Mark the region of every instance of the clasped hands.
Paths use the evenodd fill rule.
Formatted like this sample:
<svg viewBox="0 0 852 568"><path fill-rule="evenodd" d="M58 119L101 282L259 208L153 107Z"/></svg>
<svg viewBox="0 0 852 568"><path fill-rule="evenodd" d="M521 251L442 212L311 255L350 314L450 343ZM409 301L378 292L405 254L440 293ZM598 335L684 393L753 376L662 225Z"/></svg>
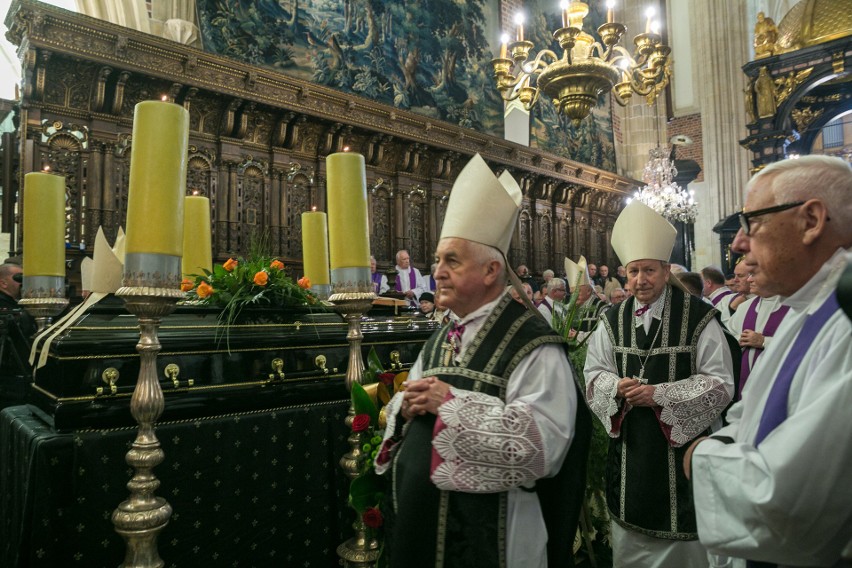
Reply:
<svg viewBox="0 0 852 568"><path fill-rule="evenodd" d="M429 376L416 381L406 381L403 385L404 389L401 407L401 413L406 420L410 420L415 416L430 413L437 415L439 406L443 403L450 389L449 385L433 376Z"/></svg>
<svg viewBox="0 0 852 568"><path fill-rule="evenodd" d="M660 406L652 399L656 388L652 385L645 384L634 378L623 378L619 380L617 387L617 398L621 398L627 401L631 406L638 407L653 407Z"/></svg>
<svg viewBox="0 0 852 568"><path fill-rule="evenodd" d="M740 336L739 344L744 347L763 348L765 343L763 335L752 330L743 330Z"/></svg>

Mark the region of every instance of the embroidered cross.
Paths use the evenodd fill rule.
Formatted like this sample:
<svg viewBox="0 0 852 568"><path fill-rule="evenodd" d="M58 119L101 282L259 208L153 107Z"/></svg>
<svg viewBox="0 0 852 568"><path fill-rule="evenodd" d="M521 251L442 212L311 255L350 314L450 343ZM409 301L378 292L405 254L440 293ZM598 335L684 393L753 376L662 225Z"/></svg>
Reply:
<svg viewBox="0 0 852 568"><path fill-rule="evenodd" d="M446 340L442 348L445 352L443 360L443 366L449 366L454 360L453 356L459 353L462 333L464 332L465 326L454 322L447 334Z"/></svg>
<svg viewBox="0 0 852 568"><path fill-rule="evenodd" d="M460 349L461 338L463 333L465 329L465 326L454 323L447 335L447 341L453 348L454 353L458 354Z"/></svg>

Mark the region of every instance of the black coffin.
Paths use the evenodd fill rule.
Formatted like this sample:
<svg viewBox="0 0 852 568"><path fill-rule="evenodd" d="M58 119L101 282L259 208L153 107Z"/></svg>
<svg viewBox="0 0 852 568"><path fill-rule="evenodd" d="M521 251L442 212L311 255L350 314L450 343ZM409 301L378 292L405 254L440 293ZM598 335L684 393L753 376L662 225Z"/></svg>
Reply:
<svg viewBox="0 0 852 568"><path fill-rule="evenodd" d="M159 329L160 352L157 359L157 371L165 398L165 409L160 421L185 419L349 398L344 383L349 353L346 323L338 313L313 309L267 309L245 310L227 330L219 323L219 308L178 306L175 312L164 318ZM97 304L51 344L47 364L36 371L30 401L56 429L107 428L134 424L128 405L138 376L140 360L136 350L139 337L137 317L127 312L119 301ZM380 306L362 320L364 361L373 347L387 370L395 363L398 369L409 368L437 324L411 315L383 315Z"/></svg>

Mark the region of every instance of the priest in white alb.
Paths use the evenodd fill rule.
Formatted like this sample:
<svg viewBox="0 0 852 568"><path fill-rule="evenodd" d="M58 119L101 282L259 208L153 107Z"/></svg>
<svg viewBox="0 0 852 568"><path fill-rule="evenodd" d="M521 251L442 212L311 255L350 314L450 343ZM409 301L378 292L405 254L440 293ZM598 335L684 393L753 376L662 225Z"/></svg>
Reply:
<svg viewBox="0 0 852 568"><path fill-rule="evenodd" d="M391 568L486 567L540 568L572 565L572 547L585 487L585 475L591 420L567 357L566 344L535 311L515 301L506 290L507 266L505 258L517 223L522 193L508 172L498 179L478 154L461 171L453 187L436 252L437 301L460 319L439 329L427 342L411 370L404 392L396 395L387 406L387 429L376 462L376 471L391 478L382 509L387 526L385 551Z"/></svg>

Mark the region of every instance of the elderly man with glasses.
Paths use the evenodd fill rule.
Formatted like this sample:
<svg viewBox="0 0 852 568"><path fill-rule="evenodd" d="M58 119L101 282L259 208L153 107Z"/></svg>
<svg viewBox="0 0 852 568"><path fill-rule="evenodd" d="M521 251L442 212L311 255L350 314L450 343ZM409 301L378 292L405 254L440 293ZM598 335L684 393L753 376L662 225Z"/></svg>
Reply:
<svg viewBox="0 0 852 568"><path fill-rule="evenodd" d="M684 457L684 471L692 476L700 540L712 553L776 565L815 566L841 566L852 541L852 422L848 418L852 400L852 325L838 305L836 287L841 274L850 261L852 230L852 167L841 159L815 155L770 164L748 182L744 212L739 215L741 226L733 244L734 250L744 254L760 295L777 295L789 311L745 385L741 399L727 414L730 424L708 438L697 440Z"/></svg>

